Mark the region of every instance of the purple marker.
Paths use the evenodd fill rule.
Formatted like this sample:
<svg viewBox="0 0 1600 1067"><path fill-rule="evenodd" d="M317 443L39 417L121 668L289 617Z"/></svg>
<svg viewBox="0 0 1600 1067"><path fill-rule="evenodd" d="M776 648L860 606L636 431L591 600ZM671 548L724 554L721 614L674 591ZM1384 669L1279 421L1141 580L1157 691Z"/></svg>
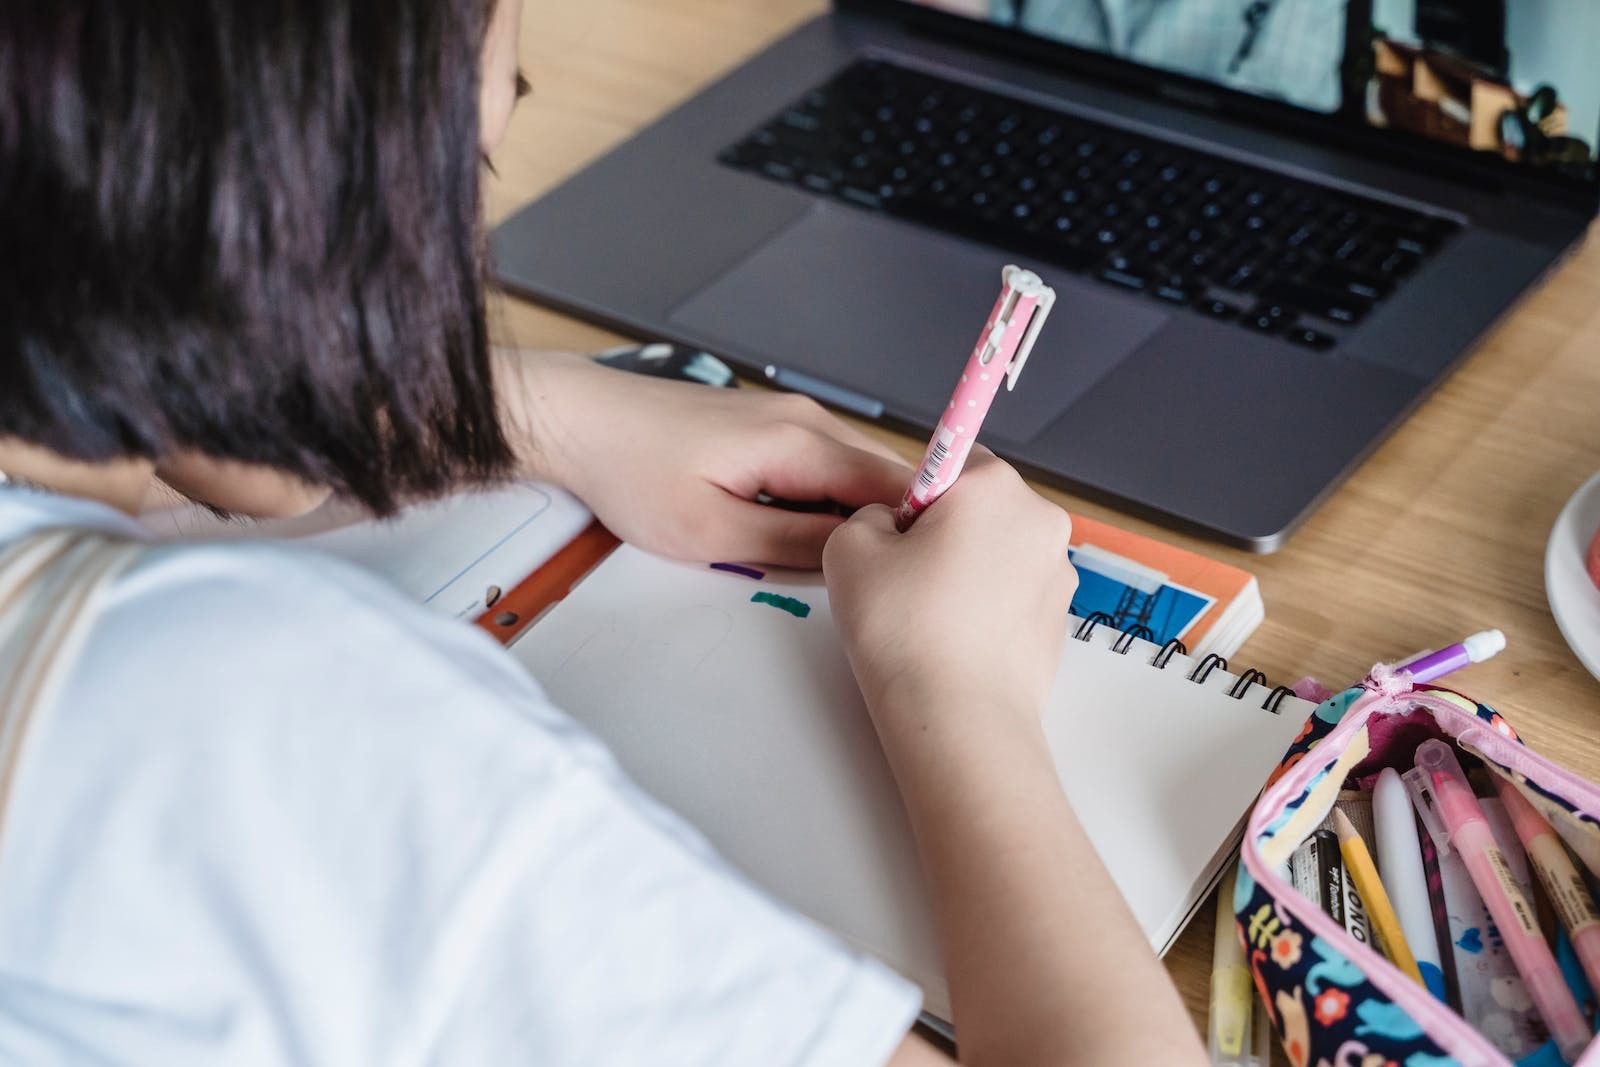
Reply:
<svg viewBox="0 0 1600 1067"><path fill-rule="evenodd" d="M1477 633L1466 638L1460 643L1421 656L1399 666L1396 671L1410 674L1414 684L1430 682L1471 664L1481 662L1494 656L1506 647L1506 638L1500 630L1494 629Z"/></svg>

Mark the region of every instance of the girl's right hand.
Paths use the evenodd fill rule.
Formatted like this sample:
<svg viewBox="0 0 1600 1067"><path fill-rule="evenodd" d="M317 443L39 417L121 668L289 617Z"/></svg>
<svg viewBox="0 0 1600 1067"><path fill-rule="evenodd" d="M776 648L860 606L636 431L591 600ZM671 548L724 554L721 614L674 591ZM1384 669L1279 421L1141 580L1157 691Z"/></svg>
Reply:
<svg viewBox="0 0 1600 1067"><path fill-rule="evenodd" d="M1062 655L1076 578L1068 562L1069 521L1063 512L1027 489L1015 472L987 452L975 452L964 475L903 534L896 534L888 507L866 507L833 533L822 554L832 609L900 793L921 860L949 982L964 1062L1019 1064L1205 1064L1204 1053L1175 990L1068 803L1040 718ZM910 1040L891 1063L907 1066L936 1062L926 1046Z"/></svg>
<svg viewBox="0 0 1600 1067"><path fill-rule="evenodd" d="M1018 710L1036 724L1059 663L1076 576L1067 559L1071 523L1067 513L1031 491L1011 467L978 446L959 480L903 534L895 531L891 509L878 504L860 510L830 537L822 559L832 608L861 690L875 717L938 708Z"/></svg>

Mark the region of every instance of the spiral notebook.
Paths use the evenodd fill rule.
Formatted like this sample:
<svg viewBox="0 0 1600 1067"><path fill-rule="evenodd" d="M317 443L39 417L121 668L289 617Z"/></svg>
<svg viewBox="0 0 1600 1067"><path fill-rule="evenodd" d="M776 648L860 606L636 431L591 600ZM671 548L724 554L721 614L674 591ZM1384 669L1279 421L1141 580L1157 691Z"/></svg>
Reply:
<svg viewBox="0 0 1600 1067"><path fill-rule="evenodd" d="M759 885L922 985L929 1014L948 1020L949 1001L909 826L837 636L820 576L738 567L723 569L667 562L625 545L580 583L511 648L555 702L600 736L639 785L700 829L732 864ZM1064 786L1094 843L1156 950L1164 953L1217 878L1256 793L1300 729L1313 706L1248 674L1241 681L1213 656L1199 661L1100 625L1074 623L1044 722Z"/></svg>

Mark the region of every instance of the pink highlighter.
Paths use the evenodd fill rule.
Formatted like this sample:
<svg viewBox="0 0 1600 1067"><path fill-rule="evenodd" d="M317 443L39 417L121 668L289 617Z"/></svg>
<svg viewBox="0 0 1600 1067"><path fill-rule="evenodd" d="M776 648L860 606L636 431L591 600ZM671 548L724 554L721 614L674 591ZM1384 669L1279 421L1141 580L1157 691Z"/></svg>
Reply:
<svg viewBox="0 0 1600 1067"><path fill-rule="evenodd" d="M1437 811L1447 833L1448 846L1456 849L1502 938L1508 952L1565 1062L1574 1063L1592 1039L1583 1015L1535 921L1534 912L1510 870L1468 780L1449 744L1431 739L1418 747L1414 763L1431 787Z"/></svg>
<svg viewBox="0 0 1600 1067"><path fill-rule="evenodd" d="M895 515L896 527L902 532L957 479L1003 379L1012 390L1055 300L1055 293L1033 272L1009 264L1002 271L1003 288L935 430L917 473Z"/></svg>
<svg viewBox="0 0 1600 1067"><path fill-rule="evenodd" d="M1513 783L1497 775L1494 783L1513 826L1527 853L1531 865L1544 888L1560 921L1570 937L1574 952L1592 987L1600 992L1600 911L1581 874L1567 853L1556 830Z"/></svg>

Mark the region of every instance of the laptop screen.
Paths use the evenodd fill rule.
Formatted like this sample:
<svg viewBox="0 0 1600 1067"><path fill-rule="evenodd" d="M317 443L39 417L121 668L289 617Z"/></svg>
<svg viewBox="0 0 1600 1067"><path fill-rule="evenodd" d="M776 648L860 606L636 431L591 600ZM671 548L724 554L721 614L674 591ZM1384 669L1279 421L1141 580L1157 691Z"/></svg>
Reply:
<svg viewBox="0 0 1600 1067"><path fill-rule="evenodd" d="M1600 3L1595 0L1181 0L909 0L923 6L1003 26L1012 31L1092 51L1403 135L1493 154L1520 166L1545 169L1585 181L1591 180L1600 121L1600 65L1592 52L1600 36Z"/></svg>

